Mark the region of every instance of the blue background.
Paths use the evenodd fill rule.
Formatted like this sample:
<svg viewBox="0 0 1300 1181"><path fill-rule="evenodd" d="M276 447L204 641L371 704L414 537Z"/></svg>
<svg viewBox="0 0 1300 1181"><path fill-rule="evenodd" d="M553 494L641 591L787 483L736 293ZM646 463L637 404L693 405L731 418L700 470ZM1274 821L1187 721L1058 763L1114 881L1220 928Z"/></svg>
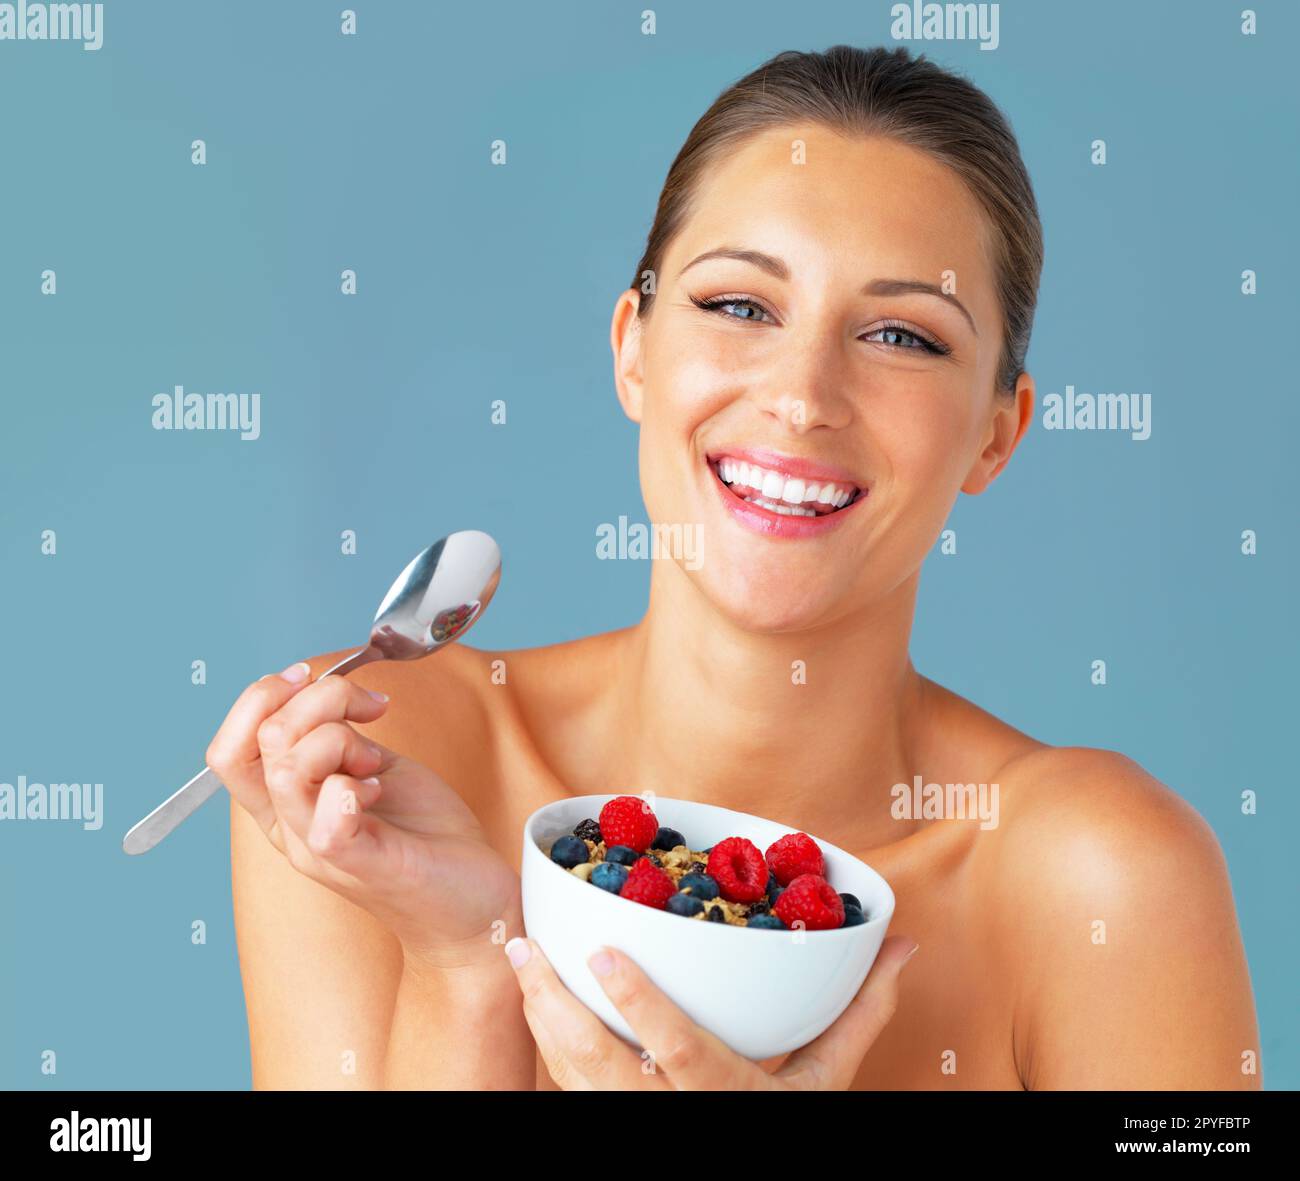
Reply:
<svg viewBox="0 0 1300 1181"><path fill-rule="evenodd" d="M357 643L390 579L422 545L458 527L490 530L507 555L502 590L472 642L487 648L534 646L634 623L646 606L647 564L596 560L597 524L642 519L634 430L615 403L607 329L615 296L630 281L667 167L692 124L725 86L779 50L890 43L889 3L656 3L658 35L640 34L641 3L357 3L358 35L340 35L340 3L108 3L100 52L71 43L0 42L0 395L0 652L0 781L103 781L106 821L96 833L72 823L0 823L1 1086L27 1088L238 1088L250 1085L247 1038L231 915L225 796L143 859L121 853L122 832L199 768L207 741L241 686L296 659ZM911 47L967 74L1005 108L1020 139L1046 225L1046 263L1029 363L1040 391L1150 392L1153 435L1034 429L993 489L954 508L958 556L931 555L923 578L912 652L918 669L1046 742L1120 749L1187 798L1214 826L1228 858L1258 1005L1266 1086L1297 1087L1296 792L1289 747L1295 702L1296 507L1289 461L1300 426L1294 362L1297 256L1296 4L1258 3L1260 34L1241 35L1238 2L1001 3L1001 46L915 41ZM262 437L151 429L152 397L179 384L198 392L262 393ZM356 298L338 291L343 268L359 272ZM1259 792L1259 816L1240 814L1242 790ZM58 556L40 555L41 530L57 530ZM1094 658L1108 660L1109 685L1089 683ZM1259 295L1240 294L1243 269L1259 272ZM341 530L357 530L357 556L340 555ZM42 1050L59 1052L57 1076L39 1073ZM1089 163L1092 139L1107 140L1108 164ZM508 165L488 162L496 137L508 141ZM508 426L490 424L492 400L507 401ZM1245 528L1259 533L1258 556L1240 554ZM189 683L193 659L208 661L208 684ZM44 269L57 270L58 295L39 293ZM207 166L190 164L193 139L207 141ZM207 946L191 945L190 922L207 922Z"/></svg>

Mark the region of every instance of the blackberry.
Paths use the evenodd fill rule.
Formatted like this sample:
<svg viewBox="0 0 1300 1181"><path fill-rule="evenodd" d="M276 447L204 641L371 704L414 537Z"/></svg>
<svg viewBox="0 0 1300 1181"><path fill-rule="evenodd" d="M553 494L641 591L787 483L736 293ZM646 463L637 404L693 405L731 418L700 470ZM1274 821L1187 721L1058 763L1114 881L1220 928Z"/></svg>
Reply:
<svg viewBox="0 0 1300 1181"><path fill-rule="evenodd" d="M581 821L573 830L573 835L581 839L599 843L602 839L599 825L596 820L588 818Z"/></svg>
<svg viewBox="0 0 1300 1181"><path fill-rule="evenodd" d="M663 864L660 858L654 853L647 853L646 855L651 862L658 868L662 868Z"/></svg>
<svg viewBox="0 0 1300 1181"><path fill-rule="evenodd" d="M747 917L752 917L763 914L769 913L769 904L766 898L762 898L752 903L748 904Z"/></svg>
<svg viewBox="0 0 1300 1181"><path fill-rule="evenodd" d="M705 874L707 871L707 863L699 861L692 861L688 868L688 873L697 874Z"/></svg>
<svg viewBox="0 0 1300 1181"><path fill-rule="evenodd" d="M727 923L726 915L721 906L716 906L709 909L706 917L708 921L722 923Z"/></svg>

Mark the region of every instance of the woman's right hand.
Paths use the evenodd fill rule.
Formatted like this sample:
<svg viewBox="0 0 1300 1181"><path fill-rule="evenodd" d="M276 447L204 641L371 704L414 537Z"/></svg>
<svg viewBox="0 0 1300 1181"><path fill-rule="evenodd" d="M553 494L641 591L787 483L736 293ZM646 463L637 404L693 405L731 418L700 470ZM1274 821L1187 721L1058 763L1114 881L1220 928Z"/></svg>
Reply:
<svg viewBox="0 0 1300 1181"><path fill-rule="evenodd" d="M399 938L405 951L429 967L450 968L502 960L501 943L522 926L518 875L490 845L470 808L433 770L369 741L348 724L375 722L387 709L387 700L338 675L312 680L309 667L302 663L249 685L238 698L208 748L206 762L294 868L371 912Z"/></svg>

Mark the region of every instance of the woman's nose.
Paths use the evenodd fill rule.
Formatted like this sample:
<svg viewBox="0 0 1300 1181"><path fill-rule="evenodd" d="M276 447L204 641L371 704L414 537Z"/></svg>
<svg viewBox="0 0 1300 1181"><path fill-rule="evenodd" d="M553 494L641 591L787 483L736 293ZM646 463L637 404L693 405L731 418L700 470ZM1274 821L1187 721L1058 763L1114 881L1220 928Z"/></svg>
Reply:
<svg viewBox="0 0 1300 1181"><path fill-rule="evenodd" d="M776 419L793 434L804 434L819 427L842 428L852 420L853 406L849 391L850 378L844 360L836 356L834 348L823 345L806 345L792 350L760 386L756 396L763 411Z"/></svg>

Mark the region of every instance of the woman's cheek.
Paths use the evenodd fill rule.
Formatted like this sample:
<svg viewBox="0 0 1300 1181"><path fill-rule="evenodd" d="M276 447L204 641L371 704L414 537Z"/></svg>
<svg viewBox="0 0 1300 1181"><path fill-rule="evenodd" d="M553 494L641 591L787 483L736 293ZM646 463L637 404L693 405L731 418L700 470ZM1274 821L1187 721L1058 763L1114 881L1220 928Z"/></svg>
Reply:
<svg viewBox="0 0 1300 1181"><path fill-rule="evenodd" d="M644 417L640 430L639 449L640 483L647 512L652 522L669 522L681 520L685 502L686 491L680 471L688 444L673 434L658 415L651 413Z"/></svg>
<svg viewBox="0 0 1300 1181"><path fill-rule="evenodd" d="M947 425L934 419L919 418L911 421L907 429L880 439L881 451L892 498L900 501L890 506L890 517L905 535L907 549L927 553L945 526L965 475L964 440Z"/></svg>

